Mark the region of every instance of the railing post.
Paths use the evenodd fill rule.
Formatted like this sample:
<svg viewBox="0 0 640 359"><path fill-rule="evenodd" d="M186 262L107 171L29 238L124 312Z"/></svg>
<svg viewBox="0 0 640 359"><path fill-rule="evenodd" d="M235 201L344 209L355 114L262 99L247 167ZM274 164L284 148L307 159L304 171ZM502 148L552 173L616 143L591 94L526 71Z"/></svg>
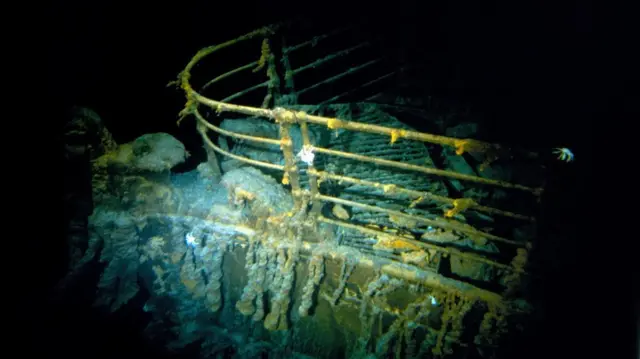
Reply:
<svg viewBox="0 0 640 359"><path fill-rule="evenodd" d="M215 180L215 181L219 181L222 177L222 173L216 154L216 152L204 141L203 146L206 152L207 158L206 162ZM199 133L206 133L206 128L200 123L197 124Z"/></svg>
<svg viewBox="0 0 640 359"><path fill-rule="evenodd" d="M282 108L277 108L273 110L276 121L279 125L279 130L281 141L281 149L283 152L285 163L284 176L282 180L283 184L290 184L292 189L292 193L294 201L295 212L300 211L302 193L299 180L298 169L296 165L295 156L293 152L293 145L290 133L290 123L293 122L294 117L291 111L286 110Z"/></svg>
<svg viewBox="0 0 640 359"><path fill-rule="evenodd" d="M311 219L315 222L316 219L320 212L322 202L315 198L319 193L318 181L313 161L308 162L308 173L310 192L310 199L312 202L312 206L310 214ZM311 148L312 144L310 142L308 131L308 126L303 116L301 116L296 118L299 122L300 127L302 136L303 144L304 148Z"/></svg>

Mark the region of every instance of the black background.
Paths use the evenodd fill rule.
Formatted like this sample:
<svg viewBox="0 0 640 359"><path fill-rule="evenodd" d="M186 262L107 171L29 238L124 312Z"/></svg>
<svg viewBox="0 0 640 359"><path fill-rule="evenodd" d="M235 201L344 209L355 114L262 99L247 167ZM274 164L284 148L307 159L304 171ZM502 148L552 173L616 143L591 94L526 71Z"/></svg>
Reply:
<svg viewBox="0 0 640 359"><path fill-rule="evenodd" d="M516 343L519 357L611 357L624 346L627 327L604 328L602 323L612 317L611 306L622 301L623 294L602 291L602 284L613 280L590 266L601 255L591 240L593 235L583 203L591 187L593 159L599 151L610 151L595 144L613 109L625 103L625 81L619 65L626 60L615 50L620 39L612 34L615 23L606 22L599 8L591 2L474 2L450 1L439 3L400 1L379 3L354 1L244 2L197 1L187 2L61 1L51 6L46 16L51 26L46 30L48 89L53 102L51 122L61 125L71 105L87 106L98 112L118 143L130 141L142 134L161 131L171 133L189 146L197 146L191 126L175 127L176 116L184 104L183 93L166 87L200 48L225 41L264 25L304 15L311 21L340 25L363 16L378 21L380 28L408 48L411 55L436 65L427 73L434 95L461 100L483 115L497 142L507 141L543 147L566 146L574 151L577 160L569 166L559 166L542 205L547 237L541 239L540 259L549 265L542 272L544 280L533 284L545 301L545 321L536 324L524 342ZM62 302L50 303L50 288L63 273L64 238L53 236L34 255L44 272L29 301L33 323L26 333L34 345L28 348L52 355L101 357L162 356L158 349L145 342L139 333L147 318L135 312L106 316L90 308L90 289Z"/></svg>

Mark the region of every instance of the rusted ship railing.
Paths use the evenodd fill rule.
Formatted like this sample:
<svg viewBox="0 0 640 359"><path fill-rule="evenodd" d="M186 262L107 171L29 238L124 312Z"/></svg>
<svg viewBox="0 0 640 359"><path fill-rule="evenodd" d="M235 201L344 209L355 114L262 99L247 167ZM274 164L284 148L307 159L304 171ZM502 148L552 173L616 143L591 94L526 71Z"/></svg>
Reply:
<svg viewBox="0 0 640 359"><path fill-rule="evenodd" d="M470 139L460 139L339 119L310 115L300 111L292 111L282 108L271 109L231 104L206 98L192 88L190 81L190 71L202 58L230 45L259 36L268 36L275 31L275 27L267 27L216 46L206 48L198 52L179 76L178 83L186 93L187 103L181 115L193 114L198 122L198 129L209 146L222 155L256 166L284 171L283 183L291 185L296 206L300 205L302 196L309 196L313 205L310 215L313 219L320 216L320 202L327 201L365 208L371 210L402 217L439 228L459 231L470 235L481 236L487 239L526 248L527 243L521 243L480 231L468 225L450 219L440 218L424 218L382 208L353 202L321 194L318 185L318 179L330 178L384 189L385 193L400 192L413 196L417 202L434 201L454 206L449 214L471 209L533 222L533 217L480 205L471 200L465 201L436 195L431 193L414 191L396 186L361 180L315 170L311 162L306 173L310 176L309 190L303 190L299 183L299 171L296 163L288 128L294 124L300 124L304 147L309 151L387 166L487 185L520 190L540 196L542 189L515 184L509 182L468 175L455 172L333 150L316 146L310 143L307 127L308 123L325 126L329 129L342 129L366 132L389 136L391 145L399 139L421 141L455 148L458 155L468 151L491 151L496 145ZM252 136L230 132L213 125L206 120L198 110L198 103L207 106L219 113L228 111L253 116L265 117L275 121L281 126L281 140ZM236 155L222 149L209 140L206 134L207 128L223 135L245 140L281 146L285 159L285 166L259 161ZM267 60L263 59L238 68L244 70ZM235 70L215 78L214 82L239 71ZM500 267L497 262L489 261Z"/></svg>
<svg viewBox="0 0 640 359"><path fill-rule="evenodd" d="M300 180L301 170L297 164L289 129L295 125L300 126L304 151L319 153L447 178L524 192L536 198L542 194L542 188L529 186L450 171L324 148L310 141L308 124L324 126L330 130L338 129L365 132L389 137L389 146L401 139L452 147L457 155L468 152L485 154L486 162L494 161L501 148L497 145L472 139L463 139L363 123L340 118L323 117L274 105L295 102L296 95L346 76L350 70L295 92L292 76L367 45L357 45L293 70L286 55L293 51L313 43L314 40L284 49L281 61L285 66L284 85L285 96L280 94L280 79L277 74L274 55L268 40L278 29L271 25L222 44L202 49L192 58L175 82L185 93L187 101L185 107L180 113L180 121L189 114L195 117L198 130L207 146L221 155L255 166L283 172L282 183L291 187L295 213L305 212L305 225L310 226L322 222L358 231L375 238L385 237L408 249L433 251L442 255L455 256L489 265L508 272L517 287L520 276L524 274L530 243L509 239L480 230L453 218L456 214L469 210L507 217L529 223L536 222L532 216L481 205L471 199L446 197L432 193L332 173L316 169L312 161L307 162L308 188L302 188ZM472 238L476 237L514 247L517 253L507 264L472 253L434 243L428 243L341 220L327 218L321 214L322 204L328 202L378 212L436 228L460 232ZM203 90L214 84L250 69L259 70L266 66L268 80L233 94L219 101L206 97L194 89L191 83L191 71L199 61L223 48L251 39L262 39L260 59L246 64L216 77L202 86ZM388 195L402 193L411 199L406 208L412 208L419 204L430 202L447 205L449 209L442 216L434 215L427 217L413 215L399 211L347 200L321 193L320 182L328 179L380 189ZM390 274L426 285L433 285L459 293L462 284L465 293L474 293L477 298L491 303L490 307L501 305L503 295L435 274L433 276L414 266L385 258L387 264L382 268ZM211 108L218 114L225 112L261 117L274 121L279 125L280 139L267 138L231 132L214 125L204 118L201 106ZM284 156L284 165L269 163L234 154L214 144L208 136L208 130L241 140L279 146ZM267 88L267 93L261 107L235 104L227 102L262 88ZM393 73L387 73L373 80L365 81L363 86L390 77ZM345 97L348 91L324 101L329 102ZM314 243L306 243L305 246L319 246ZM307 212L307 204L312 206ZM449 280L456 285L448 285Z"/></svg>

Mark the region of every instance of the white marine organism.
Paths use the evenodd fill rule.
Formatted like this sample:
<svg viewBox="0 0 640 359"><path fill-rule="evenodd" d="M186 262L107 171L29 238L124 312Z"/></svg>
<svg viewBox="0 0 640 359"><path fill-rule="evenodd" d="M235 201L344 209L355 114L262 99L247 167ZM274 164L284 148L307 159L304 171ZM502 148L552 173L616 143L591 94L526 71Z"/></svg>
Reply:
<svg viewBox="0 0 640 359"><path fill-rule="evenodd" d="M313 146L309 145L304 145L297 155L303 163L304 162L309 166L313 165L313 163L315 155L313 151Z"/></svg>

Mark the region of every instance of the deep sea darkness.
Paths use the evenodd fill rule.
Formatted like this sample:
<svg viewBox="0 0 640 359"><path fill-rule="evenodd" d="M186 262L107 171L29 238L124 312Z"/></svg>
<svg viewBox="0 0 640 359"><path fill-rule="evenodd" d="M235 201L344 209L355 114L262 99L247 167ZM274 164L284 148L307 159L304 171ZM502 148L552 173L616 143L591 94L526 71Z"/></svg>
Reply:
<svg viewBox="0 0 640 359"><path fill-rule="evenodd" d="M54 104L54 122L62 125L70 108L75 105L90 107L100 115L118 143L128 142L146 132L167 132L180 139L193 153L200 144L192 126L175 127L176 118L184 103L183 93L167 86L201 47L226 41L261 26L302 16L309 21L338 26L363 17L377 24L375 33L398 41L413 58L433 65L424 74L434 96L464 102L489 121L483 124L498 142L544 147L569 146L577 156L571 167L559 167L547 186L541 214L543 218L539 252L554 263L541 272L543 279L532 284L545 304L545 320L534 325L523 346L523 357L540 358L611 358L611 346L601 350L597 344L611 343L598 323L606 314L597 298L602 293L598 286L609 278L589 265L601 254L585 221L585 195L592 187L592 159L602 150L593 145L600 121L608 116L608 100L623 101L612 93L620 89L617 67L602 51L597 10L591 2L553 2L515 1L498 3L451 1L430 4L420 1L366 2L356 1L242 2L198 1L186 2L62 1L51 4L50 15L54 26L46 33L48 85ZM65 272L64 217L59 211L53 216L60 219L59 234L40 243L34 257L44 273L29 298L32 345L25 348L54 357L122 358L126 357L167 358L160 348L146 343L140 334L147 318L137 310L109 316L91 308L92 288L83 288L61 301L52 298L51 288ZM87 273L86 283L96 279L97 273Z"/></svg>

